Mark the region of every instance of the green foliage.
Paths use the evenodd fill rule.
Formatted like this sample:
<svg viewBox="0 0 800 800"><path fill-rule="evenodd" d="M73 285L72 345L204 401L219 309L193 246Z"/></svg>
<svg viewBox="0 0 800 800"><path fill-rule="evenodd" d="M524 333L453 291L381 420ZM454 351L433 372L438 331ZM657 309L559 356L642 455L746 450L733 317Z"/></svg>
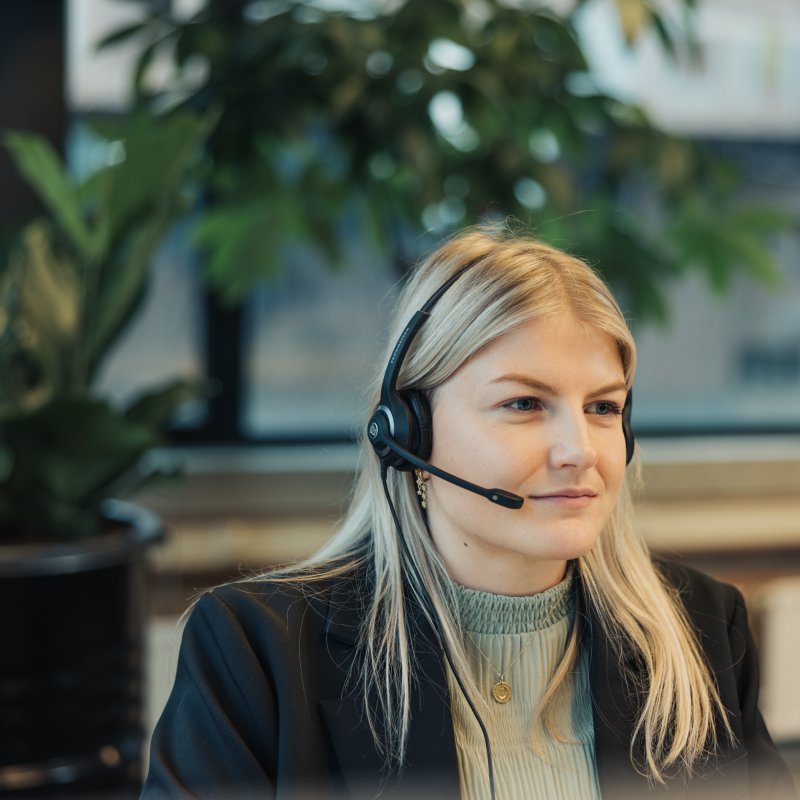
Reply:
<svg viewBox="0 0 800 800"><path fill-rule="evenodd" d="M27 534L52 535L61 539L76 539L96 534L99 530L98 506L114 483L137 462L145 451L159 442L154 428L133 422L101 400L83 394L55 396L31 412L5 417L0 424L0 434L7 452L13 453L13 465L0 490L0 513L5 537L20 538Z"/></svg>
<svg viewBox="0 0 800 800"><path fill-rule="evenodd" d="M100 503L123 484L134 489L137 478L132 476L141 456L160 441L159 433L177 406L201 388L179 380L159 388L125 408L116 408L93 394L92 385L102 361L136 313L145 292L153 252L188 205L183 190L187 172L209 130L210 122L183 113L162 120L145 117L131 121L124 143L125 157L79 183L70 178L50 144L36 136L13 132L4 139L20 171L40 197L48 214L25 227L0 274L0 481L0 541L69 540L97 533Z"/></svg>
<svg viewBox="0 0 800 800"><path fill-rule="evenodd" d="M65 173L55 152L47 140L19 133L9 133L5 138L5 143L12 155L21 174L38 194L41 200L51 213L61 229L71 240L76 250L84 256L88 256L91 245L91 237L81 213L77 188Z"/></svg>
<svg viewBox="0 0 800 800"><path fill-rule="evenodd" d="M285 245L300 241L317 245L335 262L344 260L342 219L356 207L383 254L404 258L403 245L425 228L441 232L482 220L511 216L536 229L541 236L602 266L633 316L665 318L664 286L687 268L701 268L714 286L723 286L740 267L774 280L777 271L764 243L775 222L741 211L733 201L734 180L717 160L690 143L653 130L641 110L606 95L594 86L570 16L559 17L544 4L511 4L495 0L409 0L382 6L357 3L352 13L327 11L304 0L262 3L243 0L209 0L190 18L174 16L155 0L131 0L141 11L141 21L109 37L107 46L136 40L143 54L133 77L139 105L159 114L166 108L216 108L220 115L207 140L203 163L194 175L207 200L197 224L196 240L206 252L208 281L231 303L244 296L254 281L280 272ZM629 42L653 29L669 53L696 57L697 46L684 19L666 16L647 0L616 0L621 26ZM148 68L156 54L172 61L176 79L157 93L148 88ZM695 0L683 0L683 15L690 16Z"/></svg>

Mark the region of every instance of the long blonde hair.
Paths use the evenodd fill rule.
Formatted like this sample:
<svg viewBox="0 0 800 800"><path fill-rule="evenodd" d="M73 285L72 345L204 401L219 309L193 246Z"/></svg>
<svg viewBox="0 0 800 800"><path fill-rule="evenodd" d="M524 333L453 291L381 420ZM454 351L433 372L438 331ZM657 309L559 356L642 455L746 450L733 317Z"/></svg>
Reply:
<svg viewBox="0 0 800 800"><path fill-rule="evenodd" d="M478 694L468 667L450 579L429 535L416 498L412 474L389 470L388 485L408 549L403 550L383 491L378 460L364 436L359 476L348 511L333 538L314 556L293 568L252 578L300 581L344 574L357 566L367 566L373 578L373 589L360 632L361 657L356 676L364 696L364 712L387 766L403 765L415 674L409 603L416 603L431 620L424 597L429 597L456 671L465 679L467 692ZM585 263L541 243L506 232L471 229L439 246L415 271L401 292L389 341L392 345L414 312L454 273L473 262L473 266L445 293L409 348L397 386L431 393L479 350L522 323L569 308L580 320L611 336L617 346L629 388L636 368L636 347L619 307L601 278ZM614 512L593 549L576 563L587 602L591 604L622 664L625 653L644 666L644 674L627 675L641 702L630 753L635 766L654 780L661 781L666 770L678 766L688 770L716 747L715 714L728 721L712 676L676 591L661 577L634 525L628 476ZM539 707L538 719L552 734L560 737L555 708L580 655L579 615L575 617L563 659ZM373 692L380 699L382 726L366 697ZM371 407L377 404L382 371L375 376ZM642 764L633 758L639 744L644 755Z"/></svg>

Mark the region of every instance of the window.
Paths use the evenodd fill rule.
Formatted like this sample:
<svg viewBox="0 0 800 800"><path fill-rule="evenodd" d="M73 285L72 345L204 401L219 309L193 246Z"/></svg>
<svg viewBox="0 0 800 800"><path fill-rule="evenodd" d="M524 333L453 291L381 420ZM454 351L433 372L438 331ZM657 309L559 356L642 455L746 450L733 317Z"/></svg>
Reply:
<svg viewBox="0 0 800 800"><path fill-rule="evenodd" d="M317 256L301 249L289 256L283 276L277 282L261 285L249 300L244 313L245 326L244 385L242 429L247 439L328 439L354 436L363 423L367 400L365 389L382 357L385 341L385 329L392 310L393 287L397 278L384 262L354 245L348 267L334 271Z"/></svg>
<svg viewBox="0 0 800 800"><path fill-rule="evenodd" d="M743 174L748 196L794 216L799 223L776 238L772 246L782 271L780 285L767 287L741 276L724 296L715 295L701 277L694 274L672 288L670 295L671 324L665 330L654 326L633 326L641 360L636 382L634 421L640 432L661 433L773 432L800 430L800 153L797 143L774 141L728 141L716 143L717 148L737 162Z"/></svg>

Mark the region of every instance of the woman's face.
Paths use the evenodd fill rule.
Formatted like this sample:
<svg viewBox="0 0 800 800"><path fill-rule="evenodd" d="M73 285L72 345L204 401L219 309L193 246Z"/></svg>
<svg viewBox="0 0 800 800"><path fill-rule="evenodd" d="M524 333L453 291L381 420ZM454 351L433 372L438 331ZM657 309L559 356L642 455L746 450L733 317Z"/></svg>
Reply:
<svg viewBox="0 0 800 800"><path fill-rule="evenodd" d="M625 446L620 415L627 393L620 355L612 337L582 324L570 311L527 323L502 336L475 355L433 393L433 445L431 463L479 485L507 490L526 498L520 510L506 509L428 474L428 517L433 539L453 579L468 587L504 594L529 594L548 588L562 579L567 561L589 552L615 507L626 468Z"/></svg>

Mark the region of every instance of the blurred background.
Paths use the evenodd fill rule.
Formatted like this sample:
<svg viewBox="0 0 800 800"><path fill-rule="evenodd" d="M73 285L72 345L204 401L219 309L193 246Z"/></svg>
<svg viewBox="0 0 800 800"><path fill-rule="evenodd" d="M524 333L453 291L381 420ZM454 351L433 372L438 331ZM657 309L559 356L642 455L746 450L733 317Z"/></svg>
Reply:
<svg viewBox="0 0 800 800"><path fill-rule="evenodd" d="M0 7L0 553L0 792L21 796L136 796L150 731L169 690L179 639L178 619L197 590L306 555L325 542L342 513L357 465L355 441L367 412L363 387L381 365L384 331L398 283L419 256L461 225L507 218L595 264L613 287L640 347L634 418L645 476L638 515L651 548L735 583L746 593L762 659L762 708L771 731L795 769L800 772L800 408L800 7L790 0L678 0L660 3L629 0L31 0Z"/></svg>

